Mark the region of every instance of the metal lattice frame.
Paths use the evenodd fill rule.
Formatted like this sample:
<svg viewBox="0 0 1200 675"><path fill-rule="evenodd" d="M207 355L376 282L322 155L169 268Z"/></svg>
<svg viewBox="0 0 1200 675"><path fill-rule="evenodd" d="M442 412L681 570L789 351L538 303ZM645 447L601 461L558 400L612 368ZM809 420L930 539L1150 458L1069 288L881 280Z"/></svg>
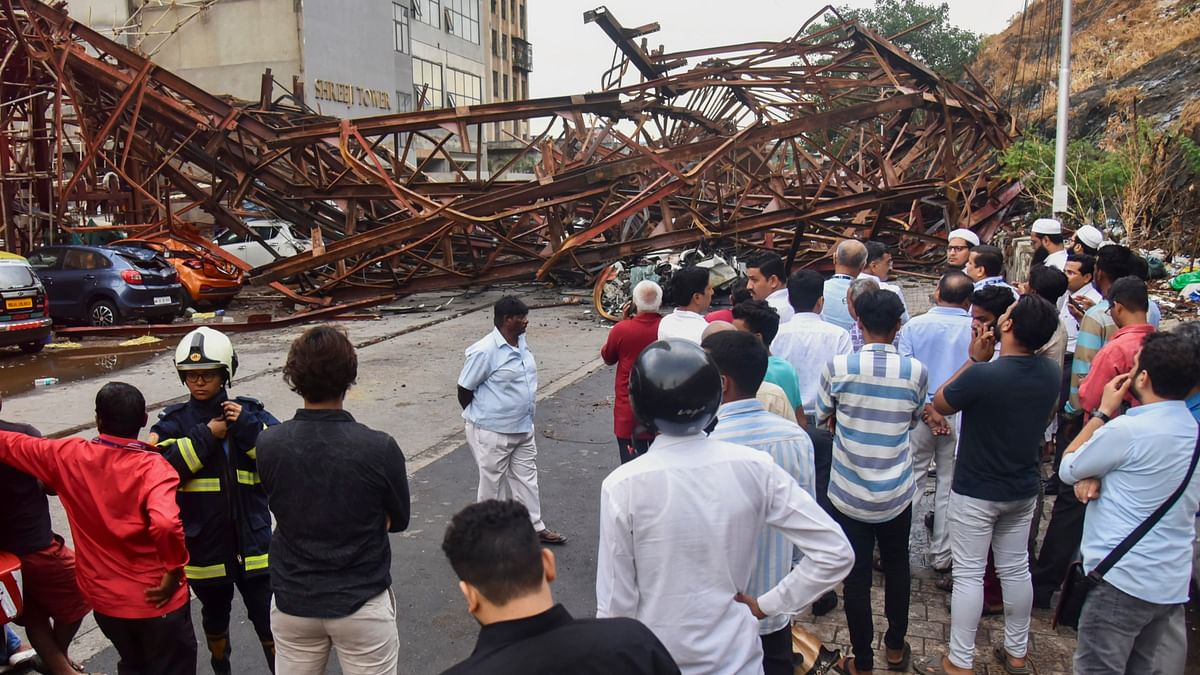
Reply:
<svg viewBox="0 0 1200 675"><path fill-rule="evenodd" d="M899 264L933 260L948 228L971 227L989 235L1020 190L994 177L996 151L1009 144L1007 115L977 84L972 90L948 82L870 30L823 10L834 22L819 32L803 26L794 38L653 55L633 41L656 25L626 30L604 9L586 14L615 40L617 56L600 93L340 120L320 117L302 106L300 91L274 101L274 82L266 75L260 102L240 103L213 96L37 0L0 0L0 40L4 54L0 87L0 206L7 241L27 245L77 225L81 213L110 212L124 230L161 231L207 245L179 216L197 208L218 224L255 236L244 224L240 207L249 202L314 233L314 250L252 270L255 282L270 282L296 300L320 304L342 296L386 295L576 272L591 276L613 260L653 250L709 244L781 251L798 265L819 262L835 240L847 236L890 238L900 245ZM523 119L543 129L493 175L484 170L483 125ZM533 163L534 179L510 180L506 168Z"/></svg>

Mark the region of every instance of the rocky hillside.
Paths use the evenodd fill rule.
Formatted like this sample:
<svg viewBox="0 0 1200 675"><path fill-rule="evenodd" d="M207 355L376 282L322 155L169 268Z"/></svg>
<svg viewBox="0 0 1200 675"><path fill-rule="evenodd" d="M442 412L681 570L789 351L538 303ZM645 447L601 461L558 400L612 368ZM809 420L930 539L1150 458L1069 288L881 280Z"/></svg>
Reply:
<svg viewBox="0 0 1200 675"><path fill-rule="evenodd" d="M1200 0L1075 0L1073 14L1071 99L1072 137L1101 134L1113 118L1135 114L1161 128L1178 123L1194 138L1200 141ZM1004 32L987 38L971 70L1001 102L1009 106L1019 126L1053 133L1062 4L1061 0L1030 0L1024 13L1017 16Z"/></svg>

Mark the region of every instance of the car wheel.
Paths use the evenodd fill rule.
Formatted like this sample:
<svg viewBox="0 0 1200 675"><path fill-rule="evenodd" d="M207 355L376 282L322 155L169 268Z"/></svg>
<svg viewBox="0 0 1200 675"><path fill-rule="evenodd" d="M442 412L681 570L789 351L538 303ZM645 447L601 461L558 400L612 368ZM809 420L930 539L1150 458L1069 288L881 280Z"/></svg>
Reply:
<svg viewBox="0 0 1200 675"><path fill-rule="evenodd" d="M28 354L35 354L40 352L44 349L45 343L40 341L38 342L31 342L23 343L19 345L21 352Z"/></svg>
<svg viewBox="0 0 1200 675"><path fill-rule="evenodd" d="M178 316L183 317L187 316L187 309L195 304L186 289L180 294L180 306L178 312Z"/></svg>
<svg viewBox="0 0 1200 675"><path fill-rule="evenodd" d="M228 308L232 301L234 297L230 296L213 300L211 303L213 307L217 309L224 310Z"/></svg>
<svg viewBox="0 0 1200 675"><path fill-rule="evenodd" d="M148 323L155 324L170 324L174 322L177 317L175 314L164 314L162 315L155 315L147 317Z"/></svg>
<svg viewBox="0 0 1200 675"><path fill-rule="evenodd" d="M90 325L99 327L116 325L120 321L120 316L116 306L111 301L105 300L99 300L91 305L88 316Z"/></svg>

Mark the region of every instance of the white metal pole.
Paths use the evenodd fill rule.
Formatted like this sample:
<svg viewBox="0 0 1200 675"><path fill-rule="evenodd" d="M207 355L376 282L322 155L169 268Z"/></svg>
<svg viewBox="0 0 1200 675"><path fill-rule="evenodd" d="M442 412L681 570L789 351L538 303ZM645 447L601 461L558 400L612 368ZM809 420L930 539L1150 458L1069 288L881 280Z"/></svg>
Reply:
<svg viewBox="0 0 1200 675"><path fill-rule="evenodd" d="M1066 185L1066 161L1068 137L1069 90L1070 80L1070 60L1072 5L1071 0L1063 0L1059 75L1056 126L1055 165L1053 200L1052 211L1057 215L1068 211L1068 189Z"/></svg>

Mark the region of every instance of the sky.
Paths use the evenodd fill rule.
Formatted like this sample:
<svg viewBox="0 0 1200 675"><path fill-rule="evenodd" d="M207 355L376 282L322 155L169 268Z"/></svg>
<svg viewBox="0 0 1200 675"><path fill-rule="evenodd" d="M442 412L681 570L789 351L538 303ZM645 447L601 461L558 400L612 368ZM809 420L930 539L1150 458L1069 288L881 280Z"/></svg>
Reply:
<svg viewBox="0 0 1200 675"><path fill-rule="evenodd" d="M598 26L583 23L583 13L602 5L627 28L658 21L661 31L646 36L652 49L665 44L667 52L765 39L779 40L794 34L811 16L830 2L816 0L529 0L528 30L534 53L533 66L529 84L531 97L547 97L583 93L600 89L600 76L611 64L613 44ZM977 33L994 34L1003 30L1011 17L1021 11L1024 0L949 0L951 22ZM874 4L873 0L841 0L832 4L867 7Z"/></svg>

